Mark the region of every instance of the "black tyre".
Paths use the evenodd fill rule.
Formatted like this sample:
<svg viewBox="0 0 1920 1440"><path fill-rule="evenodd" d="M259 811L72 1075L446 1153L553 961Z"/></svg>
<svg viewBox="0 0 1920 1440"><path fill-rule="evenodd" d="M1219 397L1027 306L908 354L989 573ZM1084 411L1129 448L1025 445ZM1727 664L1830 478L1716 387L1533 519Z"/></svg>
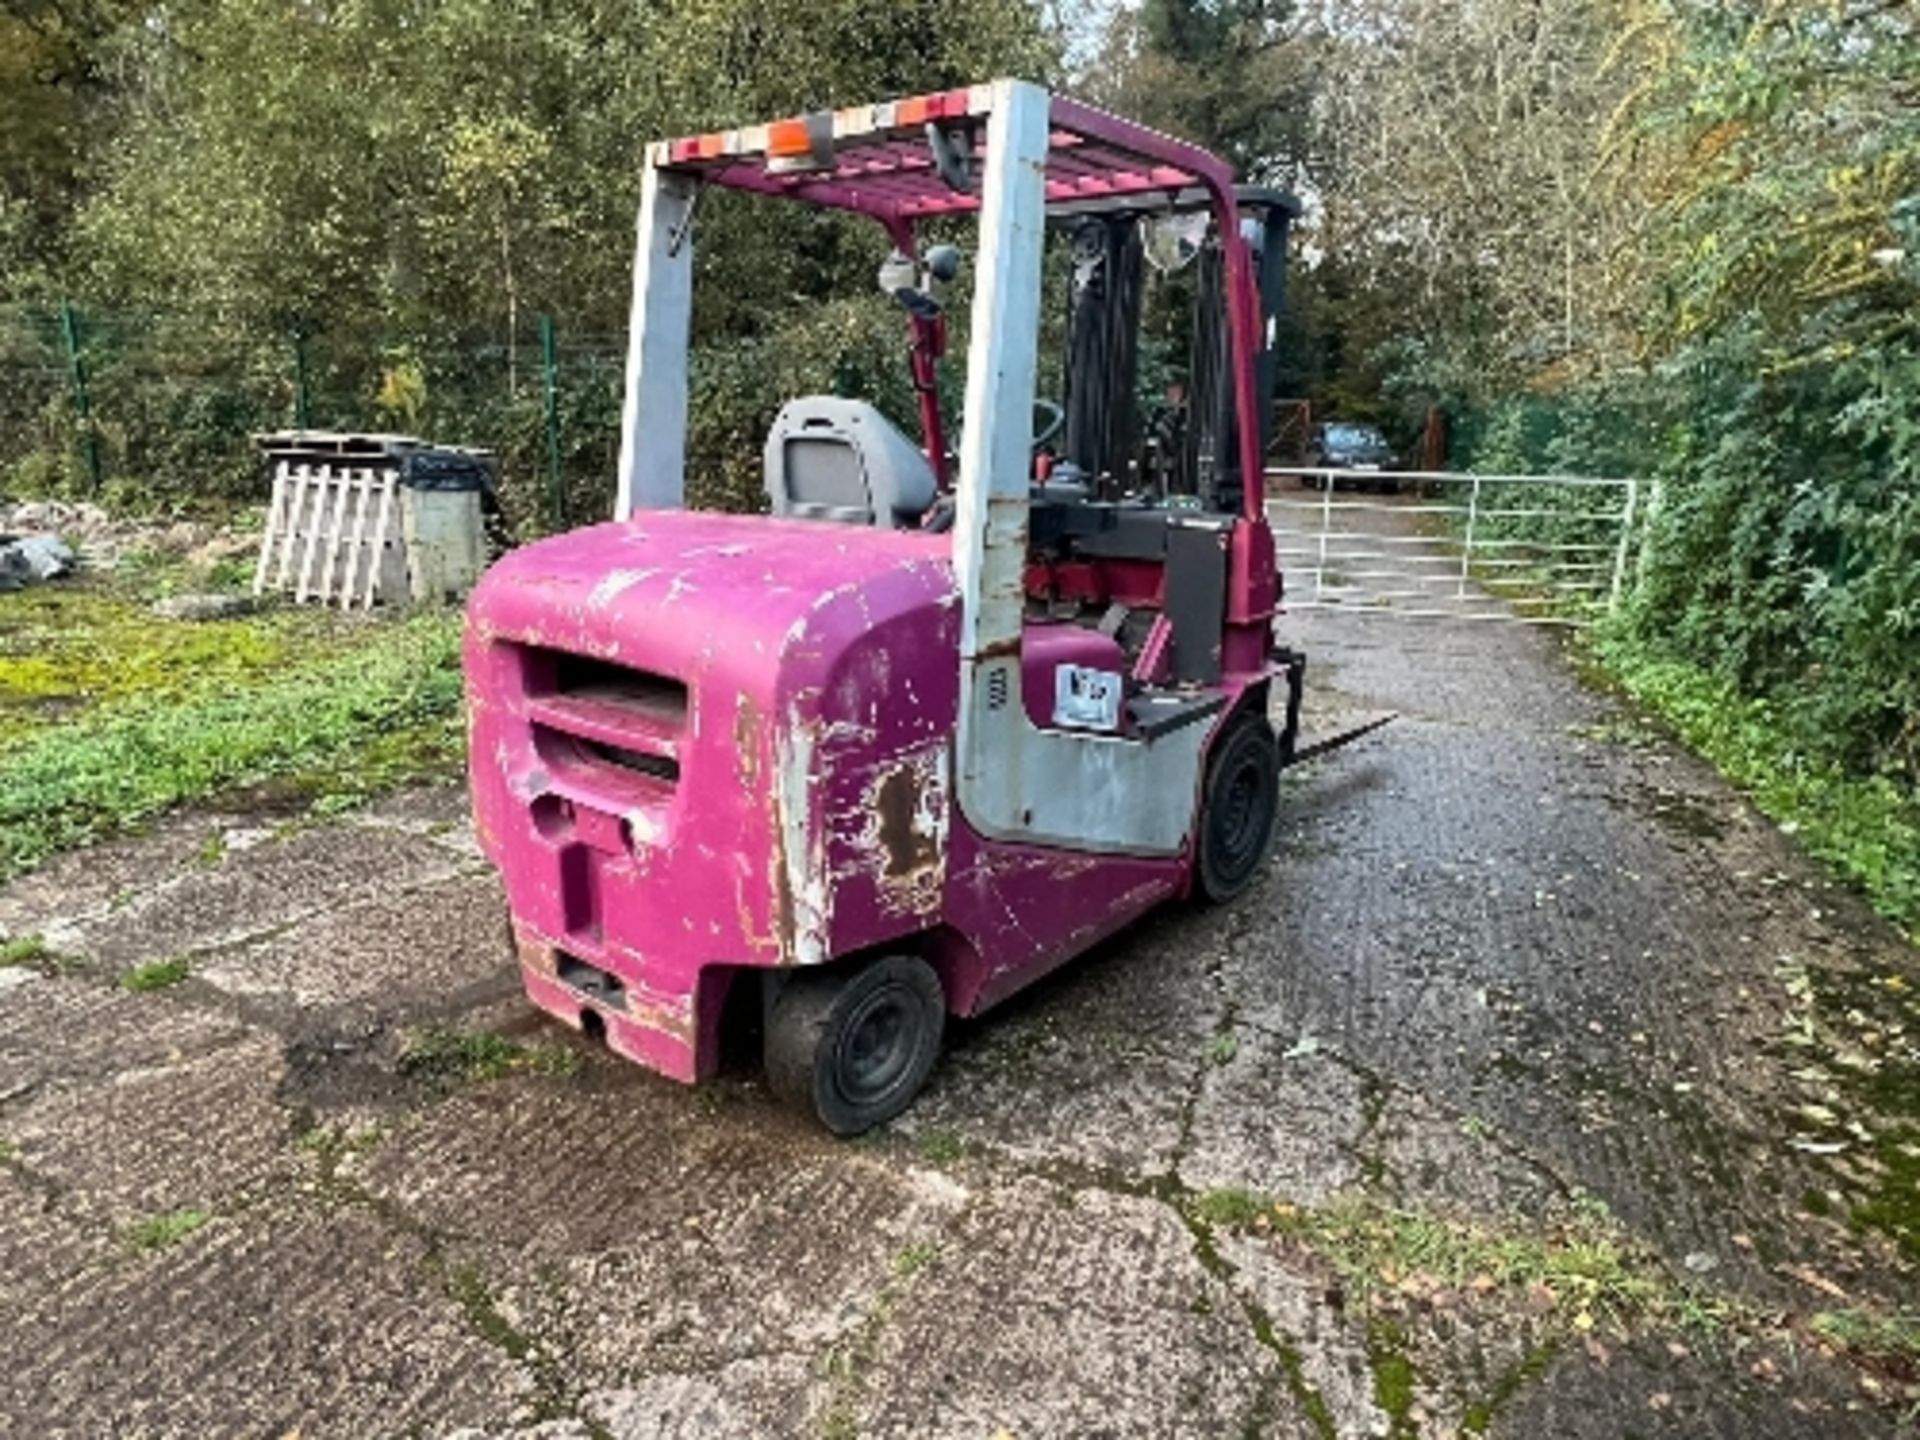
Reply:
<svg viewBox="0 0 1920 1440"><path fill-rule="evenodd" d="M768 1016L764 1049L765 1070L773 1090L783 1101L813 1113L833 1134L857 1135L899 1114L917 1096L939 1053L945 1017L945 999L938 977L926 961L910 956L887 956L854 969L835 968L796 976L779 992Z"/></svg>
<svg viewBox="0 0 1920 1440"><path fill-rule="evenodd" d="M1279 746L1265 715L1247 709L1230 720L1215 744L1207 765L1199 821L1200 831L1196 874L1198 892L1205 901L1217 904L1234 899L1251 885L1267 858L1275 828L1278 803Z"/></svg>

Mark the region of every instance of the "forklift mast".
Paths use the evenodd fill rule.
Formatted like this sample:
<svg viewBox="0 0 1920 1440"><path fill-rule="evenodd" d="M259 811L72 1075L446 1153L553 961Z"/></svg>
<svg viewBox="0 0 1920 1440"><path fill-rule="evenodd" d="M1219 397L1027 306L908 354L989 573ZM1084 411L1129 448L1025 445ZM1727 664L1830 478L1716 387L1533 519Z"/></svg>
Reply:
<svg viewBox="0 0 1920 1440"><path fill-rule="evenodd" d="M1236 399L1231 377L1222 243L1209 228L1190 264L1189 329L1178 374L1186 389L1183 405L1140 392L1139 339L1151 290L1141 226L1205 210L1206 195L1195 189L1153 206L1077 212L1055 221L1069 227L1071 259L1063 395L1066 416L1060 456L1088 478L1096 494L1108 499L1147 490L1201 499L1210 510L1238 510L1241 491ZM1290 228L1299 204L1289 193L1238 185L1241 228L1254 268L1260 320L1255 366L1261 455L1267 453Z"/></svg>

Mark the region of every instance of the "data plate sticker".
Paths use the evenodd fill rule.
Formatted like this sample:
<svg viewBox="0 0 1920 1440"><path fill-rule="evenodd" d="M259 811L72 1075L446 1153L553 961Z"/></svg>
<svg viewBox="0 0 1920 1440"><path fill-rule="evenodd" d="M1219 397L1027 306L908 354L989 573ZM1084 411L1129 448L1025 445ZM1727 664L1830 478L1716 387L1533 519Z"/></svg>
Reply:
<svg viewBox="0 0 1920 1440"><path fill-rule="evenodd" d="M1064 664L1055 669L1055 701L1053 720L1056 725L1068 728L1113 731L1119 728L1123 683L1123 674L1093 668Z"/></svg>

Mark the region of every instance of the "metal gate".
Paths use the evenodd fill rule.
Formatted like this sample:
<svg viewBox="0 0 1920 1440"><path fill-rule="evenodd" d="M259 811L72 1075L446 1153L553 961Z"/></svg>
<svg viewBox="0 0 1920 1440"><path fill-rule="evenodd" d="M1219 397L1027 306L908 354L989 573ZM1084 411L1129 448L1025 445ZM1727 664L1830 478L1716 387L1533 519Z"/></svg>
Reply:
<svg viewBox="0 0 1920 1440"><path fill-rule="evenodd" d="M1290 609L1339 609L1410 618L1521 621L1552 625L1584 625L1617 607L1626 584L1631 547L1643 518L1642 483L1631 479L1273 467L1267 469L1268 506Z"/></svg>

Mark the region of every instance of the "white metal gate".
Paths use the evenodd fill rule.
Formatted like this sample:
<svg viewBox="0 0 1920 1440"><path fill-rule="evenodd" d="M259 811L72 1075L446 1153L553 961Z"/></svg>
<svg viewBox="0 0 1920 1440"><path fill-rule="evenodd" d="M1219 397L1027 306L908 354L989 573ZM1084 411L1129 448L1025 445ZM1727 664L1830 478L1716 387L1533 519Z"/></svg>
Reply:
<svg viewBox="0 0 1920 1440"><path fill-rule="evenodd" d="M1632 479L1425 472L1383 472L1279 467L1267 469L1268 511L1286 584L1286 607L1353 610L1399 617L1514 621L1579 626L1618 606L1626 581L1630 550L1642 512L1642 483Z"/></svg>

